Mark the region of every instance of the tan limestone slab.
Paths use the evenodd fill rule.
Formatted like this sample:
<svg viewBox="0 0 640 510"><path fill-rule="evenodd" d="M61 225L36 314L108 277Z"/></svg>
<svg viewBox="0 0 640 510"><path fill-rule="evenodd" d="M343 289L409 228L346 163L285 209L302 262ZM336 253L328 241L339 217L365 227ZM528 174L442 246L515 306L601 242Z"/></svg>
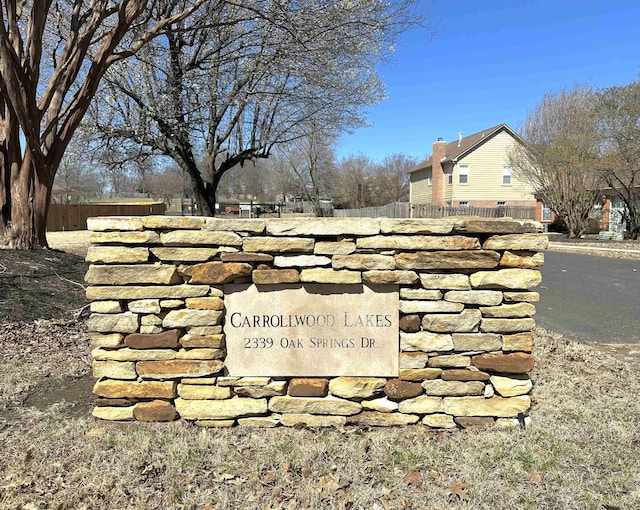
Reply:
<svg viewBox="0 0 640 510"><path fill-rule="evenodd" d="M182 378L180 383L187 385L216 385L218 378L216 377L197 377L195 378Z"/></svg>
<svg viewBox="0 0 640 510"><path fill-rule="evenodd" d="M129 421L134 419L133 406L125 407L119 407L101 406L99 407L95 407L92 411L92 416L99 419L114 421Z"/></svg>
<svg viewBox="0 0 640 510"><path fill-rule="evenodd" d="M244 239L243 244L243 251L252 252L262 252L285 253L295 252L304 253L312 253L314 249L314 239L304 238L259 237L249 237Z"/></svg>
<svg viewBox="0 0 640 510"><path fill-rule="evenodd" d="M201 217L179 216L152 215L144 218L143 223L145 229L186 229L199 230L205 225L205 218Z"/></svg>
<svg viewBox="0 0 640 510"><path fill-rule="evenodd" d="M423 414L442 413L444 410L443 403L443 399L439 397L423 395L415 398L405 400L399 403L399 412L411 414L415 413L418 414Z"/></svg>
<svg viewBox="0 0 640 510"><path fill-rule="evenodd" d="M120 333L100 334L102 333L89 333L89 337L91 342L92 349L99 348L113 348L120 347L123 343L125 335Z"/></svg>
<svg viewBox="0 0 640 510"><path fill-rule="evenodd" d="M166 246L194 246L203 245L226 246L242 246L242 238L237 234L232 232L212 231L201 231L179 230L177 231L166 232L160 234L160 242Z"/></svg>
<svg viewBox="0 0 640 510"><path fill-rule="evenodd" d="M464 309L464 305L460 303L444 301L428 301L408 300L410 301L400 300L399 307L401 313L409 314L416 313L456 313L460 312Z"/></svg>
<svg viewBox="0 0 640 510"><path fill-rule="evenodd" d="M366 399L382 393L387 381L385 378L362 377L339 377L329 381L329 390L332 395L337 397L349 399L358 399L356 400Z"/></svg>
<svg viewBox="0 0 640 510"><path fill-rule="evenodd" d="M157 325L141 325L138 331L142 334L157 334L162 332L162 327Z"/></svg>
<svg viewBox="0 0 640 510"><path fill-rule="evenodd" d="M380 222L381 233L386 234L438 234L440 235L452 233L455 225L455 220L451 219L388 219L382 218Z"/></svg>
<svg viewBox="0 0 640 510"><path fill-rule="evenodd" d="M144 228L143 221L143 217L125 216L118 216L116 217L95 217L87 219L87 229L94 232L115 231L142 231Z"/></svg>
<svg viewBox="0 0 640 510"><path fill-rule="evenodd" d="M157 315L153 314L148 314L146 315L142 315L141 318L141 326L158 326L162 324L162 318Z"/></svg>
<svg viewBox="0 0 640 510"><path fill-rule="evenodd" d="M504 300L506 303L523 302L538 302L540 297L538 292L503 292Z"/></svg>
<svg viewBox="0 0 640 510"><path fill-rule="evenodd" d="M207 336L212 335L217 335L222 334L222 325L217 325L215 326L191 326L186 328L188 334L193 335Z"/></svg>
<svg viewBox="0 0 640 510"><path fill-rule="evenodd" d="M161 309L159 299L144 299L142 300L137 300L131 301L127 304L129 311L134 313L149 314L155 314L160 313Z"/></svg>
<svg viewBox="0 0 640 510"><path fill-rule="evenodd" d="M505 251L500 260L500 266L504 267L521 268L534 268L544 266L544 253L540 252L528 255L522 255L522 253L532 253L530 252L515 252Z"/></svg>
<svg viewBox="0 0 640 510"><path fill-rule="evenodd" d="M511 319L489 318L485 319L483 318L480 325L481 331L491 333L515 333L532 331L535 327L535 323L534 319L528 318L515 318Z"/></svg>
<svg viewBox="0 0 640 510"><path fill-rule="evenodd" d="M483 317L494 318L524 318L533 316L536 312L535 306L529 303L518 303L492 307L480 307Z"/></svg>
<svg viewBox="0 0 640 510"><path fill-rule="evenodd" d="M427 395L436 396L474 396L483 395L485 386L483 382L479 381L471 381L467 382L459 381L431 380L422 382L422 386Z"/></svg>
<svg viewBox="0 0 640 510"><path fill-rule="evenodd" d="M371 411L376 411L382 413L390 413L398 410L398 403L388 399L387 397L384 397L371 400L363 400L361 403L363 409Z"/></svg>
<svg viewBox="0 0 640 510"><path fill-rule="evenodd" d="M202 427L211 428L231 428L236 424L236 420L232 419L223 420L221 419L214 419L212 420L206 419L202 420L198 420L194 421L195 425Z"/></svg>
<svg viewBox="0 0 640 510"><path fill-rule="evenodd" d="M96 301L92 302L90 306L90 310L92 313L111 314L115 314L122 313L123 309L122 305L120 301L115 301L111 300L109 301Z"/></svg>
<svg viewBox="0 0 640 510"><path fill-rule="evenodd" d="M529 269L502 269L495 271L479 271L471 275L470 281L473 288L519 290L532 288L540 284L542 279L540 271Z"/></svg>
<svg viewBox="0 0 640 510"><path fill-rule="evenodd" d="M258 285L270 285L294 283L298 283L300 280L300 274L297 269L273 269L259 270L255 269L251 274L253 282Z"/></svg>
<svg viewBox="0 0 640 510"><path fill-rule="evenodd" d="M287 393L287 381L273 381L265 385L253 386L235 386L234 391L238 396L254 398L269 398L275 396L281 396Z"/></svg>
<svg viewBox="0 0 640 510"><path fill-rule="evenodd" d="M219 349L225 346L224 334L208 335L195 335L188 333L180 338L180 344L185 348L206 348Z"/></svg>
<svg viewBox="0 0 640 510"><path fill-rule="evenodd" d="M423 287L427 289L458 290L468 290L471 288L470 283L469 276L461 274L438 274L420 273L419 277Z"/></svg>
<svg viewBox="0 0 640 510"><path fill-rule="evenodd" d="M480 250L480 243L478 239L474 237L460 236L433 236L411 235L380 235L378 236L366 237L357 239L356 244L357 249L374 249L397 250L445 250L449 251L466 250Z"/></svg>
<svg viewBox="0 0 640 510"><path fill-rule="evenodd" d="M428 366L435 368L465 368L471 365L471 357L463 355L451 354L453 355L442 355L438 356L430 357L428 361Z"/></svg>
<svg viewBox="0 0 640 510"><path fill-rule="evenodd" d="M266 253L256 253L243 251L241 252L226 252L222 253L220 258L222 262L234 262L255 263L259 263L270 264L274 261L274 256Z"/></svg>
<svg viewBox="0 0 640 510"><path fill-rule="evenodd" d="M128 299L126 300L133 300L155 298L165 299L195 297L206 296L209 292L209 285L151 285L149 286L92 286L87 288L86 293L87 300Z"/></svg>
<svg viewBox="0 0 640 510"><path fill-rule="evenodd" d="M510 219L495 219L491 220L467 217L456 223L454 231L462 233L493 234L518 234L528 232L535 232L539 231L534 222L530 222L514 221Z"/></svg>
<svg viewBox="0 0 640 510"><path fill-rule="evenodd" d="M93 388L93 393L101 397L110 398L174 398L176 395L176 384L171 381L164 382L154 381L137 381L133 382L127 381L120 381L107 379L96 382Z"/></svg>
<svg viewBox="0 0 640 510"><path fill-rule="evenodd" d="M362 407L359 403L346 400L330 396L322 398L312 397L300 397L278 396L272 398L269 402L269 410L273 412L284 413L294 413L298 414L303 413L337 415L351 415L356 414L361 411Z"/></svg>
<svg viewBox="0 0 640 510"><path fill-rule="evenodd" d="M261 234L265 231L266 225L265 220L259 219L235 219L213 218L206 218L204 230L211 231L221 231L244 232L256 234Z"/></svg>
<svg viewBox="0 0 640 510"><path fill-rule="evenodd" d="M91 232L89 238L90 244L114 244L137 245L156 244L160 243L160 237L158 233L154 231L133 231L129 232L125 231L119 232Z"/></svg>
<svg viewBox="0 0 640 510"><path fill-rule="evenodd" d="M155 360L168 360L175 359L177 352L170 349L134 349L125 347L113 350L111 349L95 348L91 353L93 359L97 361L132 361Z"/></svg>
<svg viewBox="0 0 640 510"><path fill-rule="evenodd" d="M424 331L413 333L400 332L400 347L401 351L445 352L453 350L454 346L453 340L451 334L441 334Z"/></svg>
<svg viewBox="0 0 640 510"><path fill-rule="evenodd" d="M503 297L502 292L489 290L477 290L455 291L452 290L445 293L444 298L447 301L467 304L471 304L489 306L495 306L502 303Z"/></svg>
<svg viewBox="0 0 640 510"><path fill-rule="evenodd" d="M85 260L90 263L97 264L121 264L144 263L148 262L149 256L149 248L141 247L97 246L89 246Z"/></svg>
<svg viewBox="0 0 640 510"><path fill-rule="evenodd" d="M423 330L438 333L450 333L473 332L477 332L481 322L481 314L479 310L471 309L465 309L459 314L428 314L423 316L422 323Z"/></svg>
<svg viewBox="0 0 640 510"><path fill-rule="evenodd" d="M271 377L235 377L225 376L218 378L218 385L222 386L237 387L246 386L267 385L271 381Z"/></svg>
<svg viewBox="0 0 640 510"><path fill-rule="evenodd" d="M442 371L440 368L427 367L429 368L415 369L399 369L399 378L404 381L419 381L435 379L441 375Z"/></svg>
<svg viewBox="0 0 640 510"><path fill-rule="evenodd" d="M232 398L232 391L230 387L223 387L212 385L178 384L177 389L178 395L182 398L188 400L222 400Z"/></svg>
<svg viewBox="0 0 640 510"><path fill-rule="evenodd" d="M417 274L413 271L391 270L371 270L362 272L362 278L365 283L374 284L385 284L408 285L412 285L418 282L419 279Z"/></svg>
<svg viewBox="0 0 640 510"><path fill-rule="evenodd" d="M530 407L530 398L527 396L521 396L505 398L495 396L491 398L477 397L444 397L444 409L445 413L455 416L500 417L512 417L516 416L520 413L526 413Z"/></svg>
<svg viewBox="0 0 640 510"><path fill-rule="evenodd" d="M443 293L439 290L431 290L420 288L421 289L407 288L400 288L400 298L406 300L439 300L443 298Z"/></svg>
<svg viewBox="0 0 640 510"><path fill-rule="evenodd" d="M161 261L184 262L204 262L213 259L219 251L217 248L185 248L163 247L152 247L149 251L157 258Z"/></svg>
<svg viewBox="0 0 640 510"><path fill-rule="evenodd" d="M355 252L356 248L356 243L349 241L339 241L335 242L327 241L316 241L314 248L314 254L319 255L348 255Z"/></svg>
<svg viewBox="0 0 640 510"><path fill-rule="evenodd" d="M139 315L130 313L114 314L108 314L92 313L86 323L88 330L101 333L132 333L138 330L140 319Z"/></svg>
<svg viewBox="0 0 640 510"><path fill-rule="evenodd" d="M337 270L341 269L360 270L395 270L395 261L393 257L389 256L374 254L353 254L351 255L334 255L330 262L333 268Z"/></svg>
<svg viewBox="0 0 640 510"><path fill-rule="evenodd" d="M184 300L176 299L166 299L164 300L160 300L159 304L160 304L161 309L176 309L184 307Z"/></svg>
<svg viewBox="0 0 640 510"><path fill-rule="evenodd" d="M183 377L189 377L208 376L219 373L224 367L224 363L218 360L169 360L165 361L141 361L136 364L136 369L140 377L151 379L172 379Z"/></svg>
<svg viewBox="0 0 640 510"><path fill-rule="evenodd" d="M396 256L396 265L399 269L420 270L448 269L452 270L463 269L476 269L493 268L498 266L500 257L498 253L494 251L480 250L461 250L459 251L425 251L401 253Z"/></svg>
<svg viewBox="0 0 640 510"><path fill-rule="evenodd" d="M401 352L400 354L399 369L420 369L425 368L428 360L428 356L426 352L414 351L416 352Z"/></svg>
<svg viewBox="0 0 640 510"><path fill-rule="evenodd" d="M176 359L193 360L208 360L223 359L227 352L223 349L201 348L190 348L188 349L182 349L178 351L176 355Z"/></svg>
<svg viewBox="0 0 640 510"><path fill-rule="evenodd" d="M534 251L547 249L549 241L547 234L524 234L498 235L489 237L483 244L483 249L500 250L529 250Z"/></svg>
<svg viewBox="0 0 640 510"><path fill-rule="evenodd" d="M509 377L493 375L489 378L491 383L498 394L503 397L510 397L528 394L534 386L529 376L521 375L514 375Z"/></svg>
<svg viewBox="0 0 640 510"><path fill-rule="evenodd" d="M222 310L224 307L224 303L222 299L218 297L201 297L197 298L187 298L185 302L188 309L211 310Z"/></svg>
<svg viewBox="0 0 640 510"><path fill-rule="evenodd" d="M214 326L220 324L223 316L223 312L218 310L204 310L182 309L169 311L163 320L163 328L177 328L193 326Z"/></svg>
<svg viewBox="0 0 640 510"><path fill-rule="evenodd" d="M453 338L454 350L461 352L468 351L496 351L502 349L502 339L500 335L488 333L454 333Z"/></svg>
<svg viewBox="0 0 640 510"><path fill-rule="evenodd" d="M213 261L194 265L188 268L183 270L184 274L191 277L189 284L223 284L231 282L236 279L250 276L253 266L247 263L221 262Z"/></svg>
<svg viewBox="0 0 640 510"><path fill-rule="evenodd" d="M503 351L506 352L520 351L527 352L532 352L533 348L534 340L533 334L529 332L523 333L506 335L502 335L503 341Z"/></svg>
<svg viewBox="0 0 640 510"><path fill-rule="evenodd" d="M176 409L182 418L188 420L220 420L265 414L267 411L267 399L252 399L248 398L234 397L234 398L223 400L188 400L181 398L175 399L175 405Z"/></svg>
<svg viewBox="0 0 640 510"><path fill-rule="evenodd" d="M332 259L326 256L312 255L281 255L275 257L273 263L275 267L280 268L305 267L313 267L328 266L332 264Z"/></svg>
<svg viewBox="0 0 640 510"><path fill-rule="evenodd" d="M346 423L346 418L343 416L336 416L316 415L305 413L287 413L280 416L280 422L283 426L292 427L302 424L308 427L335 427L339 428L344 426Z"/></svg>
<svg viewBox="0 0 640 510"><path fill-rule="evenodd" d="M422 424L431 428L443 428L447 429L456 428L457 426L452 416L445 414L437 413L425 415L421 422Z"/></svg>
<svg viewBox="0 0 640 510"><path fill-rule="evenodd" d="M372 235L380 233L380 220L369 218L302 218L298 219L266 219L267 233L274 236L303 236L307 235L314 236L366 235Z"/></svg>
<svg viewBox="0 0 640 510"><path fill-rule="evenodd" d="M94 361L92 364L92 369L93 377L97 379L105 377L113 379L128 380L134 380L138 377L135 368L135 363L131 362L103 361Z"/></svg>
<svg viewBox="0 0 640 510"><path fill-rule="evenodd" d="M379 427L394 426L403 426L417 423L420 419L420 417L412 414L404 414L400 412L386 413L371 411L366 411L353 416L351 416L346 419L347 424L355 424L363 426Z"/></svg>
<svg viewBox="0 0 640 510"><path fill-rule="evenodd" d="M135 420L143 422L163 422L174 421L177 417L176 411L172 404L166 401L158 400L148 402L138 402L133 408L133 413Z"/></svg>
<svg viewBox="0 0 640 510"><path fill-rule="evenodd" d="M344 284L357 284L362 282L362 276L360 272L347 270L338 270L319 268L312 269L303 269L300 273L300 281L304 283L321 283Z"/></svg>
<svg viewBox="0 0 640 510"><path fill-rule="evenodd" d="M238 418L238 426L242 427L255 428L273 428L279 425L280 421L279 417L256 417Z"/></svg>

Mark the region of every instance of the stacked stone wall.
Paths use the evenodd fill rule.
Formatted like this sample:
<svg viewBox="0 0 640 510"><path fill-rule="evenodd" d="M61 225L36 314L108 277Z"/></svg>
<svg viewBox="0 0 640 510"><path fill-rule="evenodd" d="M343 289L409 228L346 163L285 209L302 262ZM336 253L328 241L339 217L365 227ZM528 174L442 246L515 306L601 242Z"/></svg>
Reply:
<svg viewBox="0 0 640 510"><path fill-rule="evenodd" d="M491 424L514 426L529 412L530 402L534 315L538 293L531 290L541 282L540 271L548 240L537 223L502 220L459 219L239 219L153 216L88 219L91 244L88 253L87 293L92 313L88 323L92 344L95 401L94 416L109 420L166 421L182 419L204 426L337 426L348 424L379 426L421 423L431 428L449 428ZM399 296L399 335L394 339L400 352L397 377L240 377L230 377L226 371L224 284L253 283L258 286L303 283L397 285Z"/></svg>

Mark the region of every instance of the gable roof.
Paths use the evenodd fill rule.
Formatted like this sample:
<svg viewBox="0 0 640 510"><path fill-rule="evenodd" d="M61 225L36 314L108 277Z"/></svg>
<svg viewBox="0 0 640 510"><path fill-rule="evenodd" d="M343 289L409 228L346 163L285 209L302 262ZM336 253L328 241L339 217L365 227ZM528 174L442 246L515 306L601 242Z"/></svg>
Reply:
<svg viewBox="0 0 640 510"><path fill-rule="evenodd" d="M446 145L446 155L442 162L460 159L476 149L493 137L502 131L506 131L517 140L521 141L521 137L505 124L499 124L499 125L486 129L463 138L460 141L456 140ZM411 173L432 167L433 161L431 156L407 173Z"/></svg>

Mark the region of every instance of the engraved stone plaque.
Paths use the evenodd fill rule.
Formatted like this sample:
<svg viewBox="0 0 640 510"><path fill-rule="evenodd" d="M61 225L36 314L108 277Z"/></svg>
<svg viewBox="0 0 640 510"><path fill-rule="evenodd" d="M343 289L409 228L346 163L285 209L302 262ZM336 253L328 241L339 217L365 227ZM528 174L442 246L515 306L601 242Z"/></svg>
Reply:
<svg viewBox="0 0 640 510"><path fill-rule="evenodd" d="M398 305L399 301L397 285L381 285L377 286L312 284L268 285L236 284L224 286L226 312L224 329L228 354L225 361L230 376L397 376L399 355Z"/></svg>

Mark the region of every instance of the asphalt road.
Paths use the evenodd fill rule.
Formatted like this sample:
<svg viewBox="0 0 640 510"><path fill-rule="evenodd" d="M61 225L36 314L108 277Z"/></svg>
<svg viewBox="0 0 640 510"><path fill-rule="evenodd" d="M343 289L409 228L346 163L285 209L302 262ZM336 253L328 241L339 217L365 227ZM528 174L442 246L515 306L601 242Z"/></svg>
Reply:
<svg viewBox="0 0 640 510"><path fill-rule="evenodd" d="M640 261L609 258L577 254L553 252L547 251L545 255L545 263L542 269L543 283L535 289L540 293L540 300L537 304L536 322L539 326L562 334L567 338L608 343L640 343Z"/></svg>

